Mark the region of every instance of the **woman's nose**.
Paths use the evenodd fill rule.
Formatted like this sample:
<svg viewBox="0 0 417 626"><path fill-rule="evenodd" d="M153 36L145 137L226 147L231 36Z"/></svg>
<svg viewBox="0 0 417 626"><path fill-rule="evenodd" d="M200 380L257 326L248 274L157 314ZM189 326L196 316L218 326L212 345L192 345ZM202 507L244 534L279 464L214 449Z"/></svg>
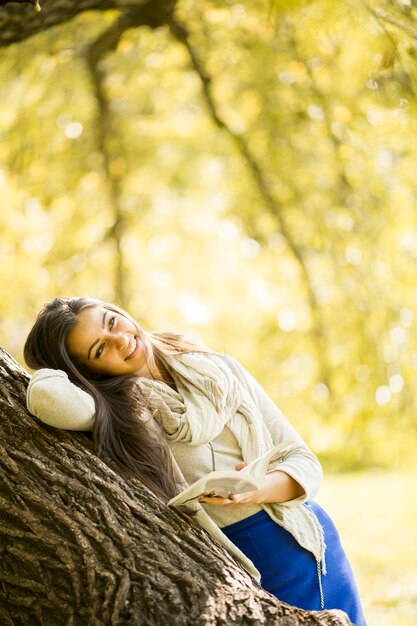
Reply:
<svg viewBox="0 0 417 626"><path fill-rule="evenodd" d="M129 338L127 334L123 333L112 333L109 338L113 343L114 346L119 350L124 350L129 344Z"/></svg>

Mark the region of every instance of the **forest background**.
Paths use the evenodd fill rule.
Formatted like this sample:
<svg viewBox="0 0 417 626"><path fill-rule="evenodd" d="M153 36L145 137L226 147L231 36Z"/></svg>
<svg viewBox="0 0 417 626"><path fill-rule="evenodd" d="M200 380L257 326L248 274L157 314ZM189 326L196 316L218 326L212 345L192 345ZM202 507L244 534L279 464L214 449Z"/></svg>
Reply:
<svg viewBox="0 0 417 626"><path fill-rule="evenodd" d="M122 23L116 10L83 13L67 23L0 50L0 317L0 342L21 364L24 339L41 305L56 295L88 295L117 303L130 311L146 329L175 329L239 359L261 383L321 459L327 476L320 500L335 517L356 570L370 626L412 626L417 614L417 572L412 547L417 543L415 516L417 356L416 320L417 310L416 126L417 100L417 3L410 0L372 2L351 0L283 1L180 1L170 24L153 28Z"/></svg>

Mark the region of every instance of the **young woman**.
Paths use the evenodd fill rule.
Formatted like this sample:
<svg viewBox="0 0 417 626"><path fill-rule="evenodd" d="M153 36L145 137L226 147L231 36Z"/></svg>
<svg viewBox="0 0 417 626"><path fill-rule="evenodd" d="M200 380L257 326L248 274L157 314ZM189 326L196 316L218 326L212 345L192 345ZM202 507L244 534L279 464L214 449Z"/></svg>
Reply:
<svg viewBox="0 0 417 626"><path fill-rule="evenodd" d="M178 493L181 481L191 483L214 469L240 469L258 457L270 453L268 472L262 489L224 499L202 498L197 520L238 557L252 574L259 570L263 587L285 602L309 610L338 608L346 611L355 626L366 626L352 572L333 524L322 508L311 500L320 488L322 473L318 460L251 375L235 359L189 342L174 334L146 332L124 311L113 305L89 298L56 298L41 311L26 341L24 355L28 366L36 370L28 389L28 408L40 419L56 427L83 430L92 429L97 452L138 476L155 494L167 501Z"/></svg>

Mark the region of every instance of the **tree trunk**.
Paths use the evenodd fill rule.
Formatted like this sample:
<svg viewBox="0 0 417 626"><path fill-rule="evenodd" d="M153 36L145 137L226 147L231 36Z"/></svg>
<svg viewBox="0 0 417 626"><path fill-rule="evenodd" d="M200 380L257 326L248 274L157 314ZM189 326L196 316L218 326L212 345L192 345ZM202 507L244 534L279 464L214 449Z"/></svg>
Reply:
<svg viewBox="0 0 417 626"><path fill-rule="evenodd" d="M135 17L135 21L153 25L166 23L167 18L175 8L176 0L28 0L0 0L0 48L23 40L33 35L70 20L80 13L93 10L102 11L114 9L129 13Z"/></svg>
<svg viewBox="0 0 417 626"><path fill-rule="evenodd" d="M92 443L87 435L48 428L29 415L25 407L26 372L5 352L0 348L0 563L0 624L9 626L148 625L167 626L246 625L291 626L302 625L348 626L350 622L340 611L308 612L285 605L259 587L233 559L198 526L161 502L137 480L125 478L94 454Z"/></svg>

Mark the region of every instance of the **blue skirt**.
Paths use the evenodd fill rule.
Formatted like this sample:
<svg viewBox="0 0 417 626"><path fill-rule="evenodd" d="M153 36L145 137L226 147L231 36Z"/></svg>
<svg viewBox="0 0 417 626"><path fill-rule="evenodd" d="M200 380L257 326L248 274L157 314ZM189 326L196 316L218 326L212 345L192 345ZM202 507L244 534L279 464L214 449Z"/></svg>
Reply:
<svg viewBox="0 0 417 626"><path fill-rule="evenodd" d="M340 609L346 612L354 626L366 626L365 620L352 570L342 547L338 533L332 521L322 508L313 501L301 506L309 506L316 515L323 529L326 546L326 564L327 574L323 576L313 554L301 547L292 535L276 523L263 511L238 522L222 528L227 537L251 560L260 572L262 587L284 602L307 610Z"/></svg>

